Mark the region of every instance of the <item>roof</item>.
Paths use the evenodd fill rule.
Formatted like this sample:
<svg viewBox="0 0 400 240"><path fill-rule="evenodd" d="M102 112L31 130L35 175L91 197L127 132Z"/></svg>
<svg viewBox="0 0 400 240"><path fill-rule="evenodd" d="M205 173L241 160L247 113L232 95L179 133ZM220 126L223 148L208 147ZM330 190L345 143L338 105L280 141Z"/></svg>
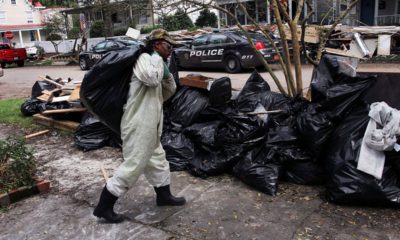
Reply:
<svg viewBox="0 0 400 240"><path fill-rule="evenodd" d="M0 25L0 32L5 31L10 31L15 30L13 31L24 30L32 30L41 29L45 27L45 24L24 24L20 25Z"/></svg>

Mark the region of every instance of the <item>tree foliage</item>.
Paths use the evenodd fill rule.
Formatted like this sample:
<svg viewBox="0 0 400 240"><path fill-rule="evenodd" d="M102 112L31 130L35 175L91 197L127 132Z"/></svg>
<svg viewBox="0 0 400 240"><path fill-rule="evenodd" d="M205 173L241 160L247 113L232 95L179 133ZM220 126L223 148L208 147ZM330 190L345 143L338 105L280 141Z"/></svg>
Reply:
<svg viewBox="0 0 400 240"><path fill-rule="evenodd" d="M216 14L212 12L207 8L206 8L201 11L199 16L196 20L195 25L199 27L209 26L212 27L217 27L217 18Z"/></svg>
<svg viewBox="0 0 400 240"><path fill-rule="evenodd" d="M94 38L97 37L104 37L105 35L104 26L104 22L102 21L97 21L93 23L90 29L90 37Z"/></svg>
<svg viewBox="0 0 400 240"><path fill-rule="evenodd" d="M189 29L194 27L193 23L187 14L187 13L182 10L178 9L173 15L166 15L162 16L161 21L162 27L168 31L173 31L185 29Z"/></svg>
<svg viewBox="0 0 400 240"><path fill-rule="evenodd" d="M63 40L62 36L65 35L66 25L65 27L65 22L61 14L53 14L48 17L43 21L45 25L45 29L47 37L46 39L52 43L55 49L56 53L58 53L58 46Z"/></svg>

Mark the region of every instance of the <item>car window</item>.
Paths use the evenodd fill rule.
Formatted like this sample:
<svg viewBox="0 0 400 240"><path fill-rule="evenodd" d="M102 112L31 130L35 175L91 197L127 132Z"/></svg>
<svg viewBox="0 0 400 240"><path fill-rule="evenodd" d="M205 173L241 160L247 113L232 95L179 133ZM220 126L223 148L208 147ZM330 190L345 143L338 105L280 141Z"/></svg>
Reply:
<svg viewBox="0 0 400 240"><path fill-rule="evenodd" d="M201 36L193 40L193 46L199 46L206 45L207 43L208 35L203 35L205 36Z"/></svg>
<svg viewBox="0 0 400 240"><path fill-rule="evenodd" d="M101 42L97 44L94 48L95 51L100 51L105 49L106 47L106 43L108 42Z"/></svg>
<svg viewBox="0 0 400 240"><path fill-rule="evenodd" d="M233 40L226 36L222 34L213 34L215 35L211 35L210 40L210 44L220 44L233 42Z"/></svg>
<svg viewBox="0 0 400 240"><path fill-rule="evenodd" d="M106 48L107 50L111 49L115 49L119 48L119 46L116 42L112 41L108 41L106 44Z"/></svg>

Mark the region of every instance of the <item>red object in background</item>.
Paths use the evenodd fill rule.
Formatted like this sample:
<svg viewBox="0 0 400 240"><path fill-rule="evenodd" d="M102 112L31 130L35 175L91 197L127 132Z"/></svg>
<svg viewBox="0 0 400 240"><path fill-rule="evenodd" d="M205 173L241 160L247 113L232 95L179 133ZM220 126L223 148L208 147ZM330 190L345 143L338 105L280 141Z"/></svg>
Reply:
<svg viewBox="0 0 400 240"><path fill-rule="evenodd" d="M7 31L4 33L4 37L8 40L12 40L14 37L14 36L13 32L9 31Z"/></svg>

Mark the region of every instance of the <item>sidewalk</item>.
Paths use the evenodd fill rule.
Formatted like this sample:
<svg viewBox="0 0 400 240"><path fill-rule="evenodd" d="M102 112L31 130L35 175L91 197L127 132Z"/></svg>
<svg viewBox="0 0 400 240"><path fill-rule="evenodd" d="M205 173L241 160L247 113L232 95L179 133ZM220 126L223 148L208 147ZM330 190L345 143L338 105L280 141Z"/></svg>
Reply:
<svg viewBox="0 0 400 240"><path fill-rule="evenodd" d="M73 138L54 134L31 141L36 151L35 156L37 160L40 176L51 181L52 189L50 193L29 198L12 205L8 210L0 212L0 240L34 239L99 239L181 239L185 240L222 239L379 239L399 239L400 226L399 222L400 214L399 209L389 209L340 206L326 202L322 199L324 192L324 186L304 186L284 183L279 186L278 196L272 197L251 189L238 180L228 175L210 178L205 180L193 177L185 172L174 172L172 176L172 191L188 199L187 205L182 207L156 207L155 202L155 193L143 177L117 204L115 209L131 219L121 224L106 224L91 215L104 183L100 170L102 162L110 175L122 160L120 149L105 148L89 152L83 152L73 147ZM14 133L14 129L1 124L0 139Z"/></svg>

